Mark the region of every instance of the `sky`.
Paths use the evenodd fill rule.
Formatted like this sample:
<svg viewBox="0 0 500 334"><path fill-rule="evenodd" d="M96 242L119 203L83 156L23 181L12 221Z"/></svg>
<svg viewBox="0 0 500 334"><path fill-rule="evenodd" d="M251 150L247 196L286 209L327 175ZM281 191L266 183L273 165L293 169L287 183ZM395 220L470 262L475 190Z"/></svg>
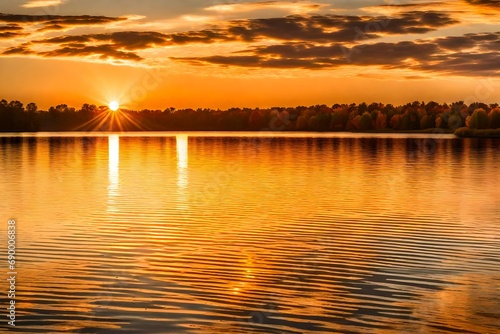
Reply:
<svg viewBox="0 0 500 334"><path fill-rule="evenodd" d="M0 8L0 99L36 102L41 109L63 103L79 108L84 102L103 106L116 99L122 107L133 109L263 107L344 103L377 102L399 104L416 101L452 102L456 101L493 103L500 102L500 0L461 0L449 1L391 0L269 1L219 0L1 0Z"/></svg>

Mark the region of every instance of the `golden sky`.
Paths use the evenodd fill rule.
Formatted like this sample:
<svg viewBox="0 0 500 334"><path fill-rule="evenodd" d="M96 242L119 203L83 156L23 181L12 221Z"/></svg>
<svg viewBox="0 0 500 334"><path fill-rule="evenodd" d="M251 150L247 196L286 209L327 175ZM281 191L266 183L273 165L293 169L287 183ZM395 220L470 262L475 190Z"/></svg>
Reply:
<svg viewBox="0 0 500 334"><path fill-rule="evenodd" d="M209 107L213 108L291 106L317 104L376 102L399 104L419 100L443 102L464 101L497 102L500 90L500 0L413 1L409 0L310 1L152 0L86 0L5 0L0 3L0 81L1 98L36 103L43 109L63 102L78 108L82 103L105 104L116 99L125 107L136 109L163 109L167 107Z"/></svg>

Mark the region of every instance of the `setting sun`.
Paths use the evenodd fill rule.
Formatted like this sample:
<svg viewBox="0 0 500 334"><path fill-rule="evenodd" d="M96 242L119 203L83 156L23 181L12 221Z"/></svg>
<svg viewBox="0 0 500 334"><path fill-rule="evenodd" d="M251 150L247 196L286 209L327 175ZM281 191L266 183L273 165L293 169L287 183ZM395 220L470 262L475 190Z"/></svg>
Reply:
<svg viewBox="0 0 500 334"><path fill-rule="evenodd" d="M117 111L119 108L119 103L117 101L113 101L109 103L109 109L113 111Z"/></svg>

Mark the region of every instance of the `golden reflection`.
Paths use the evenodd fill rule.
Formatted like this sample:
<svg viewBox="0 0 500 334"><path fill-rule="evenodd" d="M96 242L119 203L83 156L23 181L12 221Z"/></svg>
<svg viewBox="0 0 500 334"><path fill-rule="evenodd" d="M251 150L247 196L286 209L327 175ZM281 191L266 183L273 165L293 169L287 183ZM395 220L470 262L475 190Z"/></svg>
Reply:
<svg viewBox="0 0 500 334"><path fill-rule="evenodd" d="M109 178L108 191L108 211L117 211L117 208L115 206L115 199L118 195L119 191L119 140L120 140L118 135L110 135L108 138L108 174Z"/></svg>
<svg viewBox="0 0 500 334"><path fill-rule="evenodd" d="M498 303L500 300L497 292L498 290L496 281L499 277L495 272L489 273L474 273L460 274L454 277L449 278L450 284L446 286L442 286L440 290L426 292L417 300L402 303L402 306L410 307L413 311L413 316L423 321L413 325L412 332L425 332L430 322L439 323L441 327L446 328L450 331L456 330L479 333L485 333L484 329L484 325L477 320L483 317L483 321L489 319L497 319L500 314L498 310Z"/></svg>
<svg viewBox="0 0 500 334"><path fill-rule="evenodd" d="M187 208L187 198L188 176L188 135L177 135L176 138L177 164L177 186L179 198L178 208L185 209Z"/></svg>
<svg viewBox="0 0 500 334"><path fill-rule="evenodd" d="M363 146L355 139L322 140L256 141L248 145L259 146L259 153L250 153L239 141L198 139L178 136L175 142L154 137L144 140L142 134L135 138L112 135L86 142L87 152L71 138L40 138L33 153L20 151L18 142L7 138L0 142L0 170L10 170L19 183L0 195L5 206L18 213L20 222L36 222L23 231L20 246L34 260L21 267L20 277L37 278L20 300L32 318L38 317L45 300L54 300L49 311L60 314L65 323L43 328L43 332L101 331L111 331L139 325L134 320L108 324L101 320L129 312L143 312L143 320L155 326L174 311L188 315L170 332L180 332L189 326L207 326L192 333L215 333L213 321L203 324L190 320L233 313L220 305L238 306L237 318L252 326L278 326L276 320L284 319L282 328L300 331L308 321L325 332L353 332L353 328L375 334L445 331L495 332L494 322L498 317L497 230L497 184L483 175L496 175L495 152L486 157L466 140L463 149L449 144L446 151L436 143L436 155L443 163L427 165L429 158L420 152L420 164L407 166L407 141L381 139L381 147ZM73 149L81 154L83 162L67 167L66 162L74 158ZM198 205L192 199L199 188L206 205ZM66 173L60 182L53 182L53 171ZM78 323L74 312L91 314ZM462 205L441 205L449 198ZM395 182L394 193L387 191L389 182ZM177 208L188 197L188 209ZM205 184L211 185L211 192L202 193ZM53 296L47 293L47 286L53 287ZM69 187L82 190L68 193ZM409 202L415 212L407 212ZM47 187L54 196L46 196ZM58 298L74 294L75 298ZM102 255L96 259L96 248ZM149 296L155 288L157 296Z"/></svg>

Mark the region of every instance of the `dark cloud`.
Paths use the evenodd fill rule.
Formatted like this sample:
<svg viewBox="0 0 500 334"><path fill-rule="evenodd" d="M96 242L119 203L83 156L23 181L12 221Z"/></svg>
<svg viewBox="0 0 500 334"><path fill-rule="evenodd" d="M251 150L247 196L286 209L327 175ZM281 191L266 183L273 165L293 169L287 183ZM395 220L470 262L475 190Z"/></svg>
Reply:
<svg viewBox="0 0 500 334"><path fill-rule="evenodd" d="M450 17L448 13L411 11L394 17L377 16L379 17L355 16L325 15L305 16L290 16L281 18L239 20L231 22L227 32L234 38L249 42L265 38L293 41L309 41L326 43L331 42L355 42L361 39L371 39L379 37L384 34L404 34L423 33L458 23L458 21Z"/></svg>
<svg viewBox="0 0 500 334"><path fill-rule="evenodd" d="M107 41L109 36L109 40L116 48L123 48L129 50L143 49L155 46L156 45L165 45L165 35L157 32L116 32L108 35L102 35L96 39L98 40L100 39Z"/></svg>
<svg viewBox="0 0 500 334"><path fill-rule="evenodd" d="M425 12L412 10L393 17L378 16L304 15L295 15L279 18L233 20L224 25L215 26L208 29L175 33L128 31L79 35L66 35L32 41L27 44L5 50L3 55L34 54L45 57L84 57L93 56L103 59L111 58L121 60L142 61L137 51L166 46L237 41L257 43L263 40L278 40L275 45L259 46L231 54L217 54L207 57L180 57L172 59L198 65L211 64L230 66L272 68L298 68L313 69L332 68L349 65L356 66L379 66L387 68L411 68L427 70L437 70L442 66L453 72L457 72L461 62L465 69L459 73L468 73L473 67L480 70L491 65L491 58L499 51L498 34L474 34L409 42L387 43L373 43L374 39L387 35L420 34L459 23L447 13L432 11ZM9 23L0 32L0 39L5 34L21 34L22 22L28 20L45 23L41 30L60 30L73 25L98 24L110 23L123 19L97 16L26 16L0 14L0 21ZM473 48L484 53L484 57L473 58L462 55L462 50ZM41 44L44 51L36 51ZM468 62L474 62L474 66L467 66Z"/></svg>
<svg viewBox="0 0 500 334"><path fill-rule="evenodd" d="M64 43L54 50L46 51L34 51L31 47L33 43L25 43L20 46L10 48L3 52L3 55L20 55L31 54L46 57L75 57L96 56L100 59L113 59L135 61L139 61L143 59L134 52L118 50L114 44L89 45L85 43L88 39L83 38L67 38Z"/></svg>
<svg viewBox="0 0 500 334"><path fill-rule="evenodd" d="M263 56L281 57L286 58L292 57L303 58L326 57L335 58L344 57L343 47L339 44L334 44L326 46L322 45L317 45L309 43L287 43L285 44L273 45L262 47L258 47L254 49L255 54Z"/></svg>
<svg viewBox="0 0 500 334"><path fill-rule="evenodd" d="M195 58L197 57L185 58L170 58L174 60L180 60L184 62L188 62L194 65L201 65L205 63L215 64L225 66L233 66L259 68L285 68L283 69L291 68L318 69L332 66L332 60L324 58L305 59L291 58L267 58L259 56L210 56L212 57ZM322 64L322 61L326 61L326 64Z"/></svg>
<svg viewBox="0 0 500 334"><path fill-rule="evenodd" d="M351 64L364 66L369 65L383 65L398 66L405 60L409 60L409 59L426 62L432 60L432 55L437 53L439 51L439 47L433 43L419 43L404 41L405 42L393 43L381 43L357 46L349 50L349 52L346 57L347 62Z"/></svg>
<svg viewBox="0 0 500 334"><path fill-rule="evenodd" d="M449 55L441 55L435 56L433 60L438 62L434 64L423 63L415 68L419 70L437 71L449 74L462 75L485 76L500 76L499 52L479 53L474 54L462 52Z"/></svg>
<svg viewBox="0 0 500 334"><path fill-rule="evenodd" d="M260 40L264 38L271 38L288 41L306 41L327 43L336 42L355 42L360 39L366 39L377 38L384 34L399 34L422 33L434 30L454 24L458 22L446 13L410 11L394 17L384 17L325 15L303 16L295 15L279 18L236 20L230 21L227 27L216 27L209 29L170 34L164 34L156 32L120 32L109 34L99 34L75 36L64 36L38 41L44 43L62 43L66 40L76 39L90 41L108 41L122 47L135 49L147 47L152 44L163 45L171 44L206 43L241 40L250 42ZM71 25L103 24L125 19L99 16L33 16L0 14L0 21L24 23L29 22L41 22L46 25L39 30L60 30Z"/></svg>
<svg viewBox="0 0 500 334"><path fill-rule="evenodd" d="M7 32L0 32L0 39L9 39L21 37L25 35L25 34L13 32L9 32L9 31Z"/></svg>
<svg viewBox="0 0 500 334"><path fill-rule="evenodd" d="M66 36L56 37L48 39L40 40L36 40L32 42L34 43L51 44L62 44L74 42L84 43L92 41L92 36L94 35L68 35Z"/></svg>
<svg viewBox="0 0 500 334"><path fill-rule="evenodd" d="M61 30L72 27L94 25L102 25L125 20L127 18L82 15L78 16L38 15L27 15L5 14L0 14L0 22L5 22L7 25L0 26L0 39L12 39L29 35L23 32L25 26L29 26L33 24L43 25L37 30L41 32L55 30ZM17 55L34 54L46 57L57 56L79 56L96 55L105 58L112 57L110 58L133 60L137 61L142 59L135 54L116 50L115 45L104 45L90 46L83 44L77 45L64 45L54 50L47 52L37 52L33 50L27 44L7 49L1 54L6 55ZM89 38L80 36L67 36L68 42L76 41L83 42L89 41ZM120 48L120 35L116 35L116 47ZM138 42L131 41L131 45Z"/></svg>
<svg viewBox="0 0 500 334"><path fill-rule="evenodd" d="M53 51L43 53L42 56L72 56L87 55L93 51L103 52L110 57L115 57L119 59L140 60L141 58L134 53L126 52L170 45L183 45L197 43L210 43L234 41L255 42L270 38L285 41L299 41L303 43L320 43L327 44L347 42L353 44L369 39L374 39L386 34L404 34L423 33L457 23L447 13L410 11L393 17L344 16L336 15L318 15L308 16L294 15L281 18L234 20L224 27L220 26L202 30L168 34L156 32L143 32L131 31L78 35L68 35L33 41L33 44L55 45L57 48ZM40 17L34 16L30 18L48 23L40 30L60 30L71 24L90 24L112 22L120 18L113 18L86 16L56 16ZM264 62L264 66L306 66L307 62L295 56L278 61L269 58ZM327 46L322 49L314 49L302 48L301 52L309 52L330 54L334 48L338 54L340 49ZM0 16L0 21L20 22L23 16L13 15ZM241 56L237 60L238 64L255 64L255 60ZM223 63L229 59L214 58L210 61ZM330 65L331 61L322 62L321 66ZM111 49L118 50L114 53L108 52Z"/></svg>
<svg viewBox="0 0 500 334"><path fill-rule="evenodd" d="M452 36L441 38L434 39L434 43L436 43L439 47L443 49L450 50L458 52L463 52L468 49L472 49L474 48L478 50L487 52L494 51L496 46L500 43L500 32L495 33L473 34L468 34L461 36Z"/></svg>
<svg viewBox="0 0 500 334"><path fill-rule="evenodd" d="M347 48L337 44L326 46L317 46L310 44L299 43L256 48L254 56L218 56L194 58L173 58L177 60L224 65L232 65L252 67L275 67L280 68L285 67L312 68L325 68L346 65L368 66L373 65L379 65L394 66L407 59L429 60L432 54L438 51L438 46L431 43L424 43L418 44L411 42L400 42L398 43L382 43L363 45Z"/></svg>
<svg viewBox="0 0 500 334"><path fill-rule="evenodd" d="M215 56L207 57L171 58L177 61L184 61L194 64L214 64L228 66L319 69L332 68L349 65L354 66L380 66L387 69L410 69L462 75L500 75L500 32L498 33L472 34L456 37L449 37L425 40L390 43L379 43L353 46L349 48L339 44L321 45L300 42L258 47L245 51L247 55ZM474 48L475 52L465 52L461 50Z"/></svg>
<svg viewBox="0 0 500 334"><path fill-rule="evenodd" d="M129 50L145 49L157 45L166 45L168 35L156 32L143 32L127 31L125 32L117 32L106 34L70 35L41 40L34 41L34 43L41 44L55 44L78 43L105 43L114 45L115 48L123 48Z"/></svg>
<svg viewBox="0 0 500 334"><path fill-rule="evenodd" d="M460 36L458 37L451 37L443 38L436 40L437 45L442 48L444 49L453 50L458 50L471 48L475 46L477 42L472 39L465 36Z"/></svg>
<svg viewBox="0 0 500 334"><path fill-rule="evenodd" d="M232 41L236 40L225 31L219 29L211 30L206 29L199 31L192 31L184 33L178 33L169 35L165 38L168 40L168 44L173 45L179 45L193 43L211 43L223 41Z"/></svg>
<svg viewBox="0 0 500 334"><path fill-rule="evenodd" d="M65 29L65 27L61 25L57 24L49 24L51 25L47 25L42 28L41 27L38 31L42 32L44 31L57 30L61 30Z"/></svg>
<svg viewBox="0 0 500 334"><path fill-rule="evenodd" d="M351 48L348 48L339 44L334 44L327 46L301 43L267 46L254 49L255 54L264 58L270 57L288 59L294 58L315 60L315 67L318 65L316 59L322 59L321 63L325 67L343 65L393 65L398 64L406 59L410 59L429 60L431 54L435 54L439 49L438 45L431 43L415 43L406 41L395 43L380 43L355 46Z"/></svg>
<svg viewBox="0 0 500 334"><path fill-rule="evenodd" d="M69 16L47 15L29 15L7 14L0 13L0 22L15 23L21 23L25 24L30 23L35 23L56 24L68 26L90 25L103 24L120 21L126 20L126 18L98 16L83 15L79 16Z"/></svg>
<svg viewBox="0 0 500 334"><path fill-rule="evenodd" d="M9 24L11 25L6 25L0 26L0 32L9 31L21 31L24 29L18 25L14 24Z"/></svg>
<svg viewBox="0 0 500 334"><path fill-rule="evenodd" d="M99 56L100 59L106 59L110 58L122 60L127 60L138 61L143 59L134 53L130 52L125 52L116 50L113 45L101 45L97 46L64 47L59 49L46 52L40 52L37 54L46 57L71 57L76 56L80 57L85 56Z"/></svg>
<svg viewBox="0 0 500 334"><path fill-rule="evenodd" d="M20 26L16 24L7 24L9 25L4 25L0 26L0 39L11 39L21 37L26 35L28 34L23 33L23 28Z"/></svg>
<svg viewBox="0 0 500 334"><path fill-rule="evenodd" d="M495 41L499 39L499 33L497 32L498 33L480 34L466 34L465 36L476 41L486 42L489 41Z"/></svg>
<svg viewBox="0 0 500 334"><path fill-rule="evenodd" d="M261 64L261 57L257 56L212 56L208 57L200 58L195 57L177 58L170 58L173 59L181 59L182 61L189 62L194 65L199 65L203 63L209 63L221 65L229 65L251 67L259 67Z"/></svg>
<svg viewBox="0 0 500 334"><path fill-rule="evenodd" d="M496 41L488 44L488 49L491 51L495 51L500 53L500 39ZM498 61L499 62L500 64L500 61Z"/></svg>
<svg viewBox="0 0 500 334"><path fill-rule="evenodd" d="M379 7L401 7L406 8L413 7L420 8L424 6L432 6L441 5L445 3L443 2L427 2L425 3L415 3L409 4L411 3L403 4L383 4L376 6Z"/></svg>
<svg viewBox="0 0 500 334"><path fill-rule="evenodd" d="M46 15L27 15L5 14L0 13L0 22L4 22L12 24L27 26L34 24L43 25L37 30L40 31L61 30L72 27L94 25L102 25L114 22L126 20L126 18L122 18L98 16L80 15L82 16L68 16ZM14 38L18 36L7 36L3 38ZM20 29L24 29L21 26Z"/></svg>
<svg viewBox="0 0 500 334"><path fill-rule="evenodd" d="M158 46L169 44L169 35L156 32L113 32L115 33L103 34L71 35L57 37L41 40L32 41L31 45L38 45L42 44L55 46L55 50L40 52L34 51L26 46L13 48L9 49L2 54L6 55L21 54L26 54L29 49L31 53L46 57L76 57L97 55L100 59L105 59L112 58L122 60L139 61L143 59L135 53L129 51L152 48Z"/></svg>
<svg viewBox="0 0 500 334"><path fill-rule="evenodd" d="M28 48L29 47L23 46L18 46L20 47L15 47L7 49L7 50L2 53L4 55L22 55L33 54L35 53Z"/></svg>
<svg viewBox="0 0 500 334"><path fill-rule="evenodd" d="M465 2L471 5L477 6L488 7L492 9L500 10L500 0L465 0Z"/></svg>
<svg viewBox="0 0 500 334"><path fill-rule="evenodd" d="M4 25L0 26L0 39L9 39L21 37L26 35L26 34L22 32L23 28L16 24L7 24L9 25Z"/></svg>
<svg viewBox="0 0 500 334"><path fill-rule="evenodd" d="M194 43L213 43L219 41L223 41L232 40L226 35L216 31L206 30L196 31L183 33L169 34L148 31L146 32L128 31L103 34L69 35L34 41L37 44L62 44L75 42L80 43L109 43L114 45L118 48L123 48L129 50L145 49L157 46L174 45L180 45Z"/></svg>

